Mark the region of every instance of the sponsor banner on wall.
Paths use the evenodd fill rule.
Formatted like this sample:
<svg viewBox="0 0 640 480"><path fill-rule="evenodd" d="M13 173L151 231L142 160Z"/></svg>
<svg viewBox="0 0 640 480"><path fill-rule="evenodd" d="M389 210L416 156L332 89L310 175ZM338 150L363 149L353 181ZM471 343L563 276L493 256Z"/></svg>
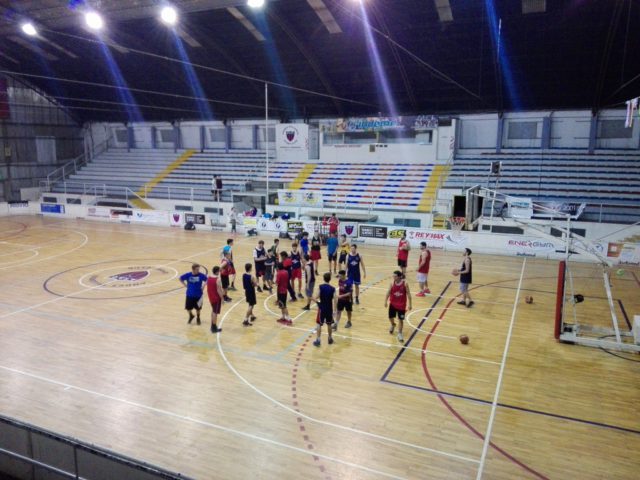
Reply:
<svg viewBox="0 0 640 480"><path fill-rule="evenodd" d="M505 239L506 241L506 248L511 251L515 251L517 256L535 256L539 253L551 253L562 247L549 240L538 238L533 238L521 237L515 238L509 237Z"/></svg>
<svg viewBox="0 0 640 480"><path fill-rule="evenodd" d="M167 216L167 212L163 211L149 210L133 210L132 221L137 222L143 223L166 224Z"/></svg>
<svg viewBox="0 0 640 480"><path fill-rule="evenodd" d="M9 209L25 209L29 207L29 202L27 201L12 201L8 203Z"/></svg>
<svg viewBox="0 0 640 480"><path fill-rule="evenodd" d="M100 218L110 218L111 216L111 209L106 207L88 207L87 210L87 217Z"/></svg>
<svg viewBox="0 0 640 480"><path fill-rule="evenodd" d="M617 259L617 263L622 264L627 264L636 265L640 264L640 244L629 244L613 242L609 242L607 248L607 257L613 258Z"/></svg>
<svg viewBox="0 0 640 480"><path fill-rule="evenodd" d="M279 160L295 160L306 161L309 156L309 130L307 124L278 124L276 127L276 140L277 156Z"/></svg>
<svg viewBox="0 0 640 480"><path fill-rule="evenodd" d="M184 219L185 223L187 222L191 222L196 225L205 225L206 221L205 220L205 215L203 214L188 213L184 213Z"/></svg>
<svg viewBox="0 0 640 480"><path fill-rule="evenodd" d="M358 224L356 223L341 223L339 226L339 232L342 236L342 233L348 237L357 237L358 233Z"/></svg>
<svg viewBox="0 0 640 480"><path fill-rule="evenodd" d="M364 238L387 239L387 234L388 228L383 226L370 225L360 224L359 227L358 237Z"/></svg>
<svg viewBox="0 0 640 480"><path fill-rule="evenodd" d="M56 204L50 204L42 203L41 206L41 213L46 214L63 214L65 213L65 209L64 205Z"/></svg>
<svg viewBox="0 0 640 480"><path fill-rule="evenodd" d="M283 220L279 218L275 220L263 217L258 219L257 226L258 230L262 231L271 232L287 232L287 221Z"/></svg>
<svg viewBox="0 0 640 480"><path fill-rule="evenodd" d="M407 239L412 246L417 247L422 242L426 242L428 249L439 249L461 247L467 243L467 237L463 234L458 236L454 235L450 231L430 230L410 228L406 228Z"/></svg>
<svg viewBox="0 0 640 480"><path fill-rule="evenodd" d="M278 197L279 205L284 206L293 206L316 207L322 207L323 203L323 195L321 191L307 190L278 190Z"/></svg>
<svg viewBox="0 0 640 480"><path fill-rule="evenodd" d="M287 220L287 232L291 234L296 235L303 231L304 227L304 225L302 221L293 221L289 220L288 222Z"/></svg>
<svg viewBox="0 0 640 480"><path fill-rule="evenodd" d="M129 221L130 220L133 213L132 210L120 209L112 209L114 208L110 209L110 217L113 219L117 219L125 221Z"/></svg>
<svg viewBox="0 0 640 480"><path fill-rule="evenodd" d="M244 217L242 223L244 227L248 229L253 228L257 228L257 223L258 219L255 217Z"/></svg>
<svg viewBox="0 0 640 480"><path fill-rule="evenodd" d="M390 239L400 239L407 234L407 229L405 228L390 228L387 233L387 238Z"/></svg>
<svg viewBox="0 0 640 480"><path fill-rule="evenodd" d="M420 115L418 116L390 117L343 118L339 119L334 123L325 126L324 131L345 132L358 132L373 131L396 130L413 130L417 131L434 129L438 127L438 117L433 115Z"/></svg>
<svg viewBox="0 0 640 480"><path fill-rule="evenodd" d="M527 198L507 196L506 199L508 206L508 211L507 216L511 218L516 218L531 219L534 212L532 200L531 198Z"/></svg>
<svg viewBox="0 0 640 480"><path fill-rule="evenodd" d="M586 207L586 203L558 202L538 201L533 206L533 218L549 218L557 216L560 214L570 215L572 219L578 219Z"/></svg>
<svg viewBox="0 0 640 480"><path fill-rule="evenodd" d="M182 227L184 224L184 216L183 212L172 212L170 215L170 225L174 227Z"/></svg>

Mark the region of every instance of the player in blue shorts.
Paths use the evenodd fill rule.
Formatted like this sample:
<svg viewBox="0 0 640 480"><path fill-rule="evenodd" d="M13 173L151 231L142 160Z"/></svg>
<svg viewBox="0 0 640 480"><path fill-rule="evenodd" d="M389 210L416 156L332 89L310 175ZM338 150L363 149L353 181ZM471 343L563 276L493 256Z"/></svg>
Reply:
<svg viewBox="0 0 640 480"><path fill-rule="evenodd" d="M333 317L337 307L337 297L335 294L335 288L330 285L331 277L331 273L326 273L323 275L324 283L319 287L317 295L312 299L318 303L317 326L317 338L312 344L318 348L321 344L321 335L322 325L326 324L328 332L328 343L333 345L332 330Z"/></svg>
<svg viewBox="0 0 640 480"><path fill-rule="evenodd" d="M362 256L357 251L357 245L352 244L350 248L351 251L347 257L347 278L351 281L355 288L355 303L359 305L359 288L361 281L360 269L362 269L362 273L365 279L366 277L366 271L364 262Z"/></svg>

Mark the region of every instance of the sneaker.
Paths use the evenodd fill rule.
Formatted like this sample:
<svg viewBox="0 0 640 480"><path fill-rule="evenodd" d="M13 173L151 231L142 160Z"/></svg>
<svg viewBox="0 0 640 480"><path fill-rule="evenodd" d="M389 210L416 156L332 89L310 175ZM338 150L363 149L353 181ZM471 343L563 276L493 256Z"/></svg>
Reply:
<svg viewBox="0 0 640 480"><path fill-rule="evenodd" d="M395 328L395 324L393 324L389 330L389 333L392 334L394 333Z"/></svg>
<svg viewBox="0 0 640 480"><path fill-rule="evenodd" d="M250 317L250 321L252 322L256 320L258 318L254 315L251 315Z"/></svg>
<svg viewBox="0 0 640 480"><path fill-rule="evenodd" d="M347 321L345 325L345 328L351 328L352 326L352 325L351 321Z"/></svg>
<svg viewBox="0 0 640 480"><path fill-rule="evenodd" d="M470 301L467 305L467 309L468 308L473 306L475 302L474 301Z"/></svg>
<svg viewBox="0 0 640 480"><path fill-rule="evenodd" d="M403 333L399 333L397 336L397 338L399 342L403 342L404 340L404 338L402 334Z"/></svg>
<svg viewBox="0 0 640 480"><path fill-rule="evenodd" d="M192 313L189 313L188 324L192 324L191 323L195 317Z"/></svg>
<svg viewBox="0 0 640 480"><path fill-rule="evenodd" d="M359 297L356 297L355 302L355 303L359 305L360 304L359 299Z"/></svg>
<svg viewBox="0 0 640 480"><path fill-rule="evenodd" d="M308 305L304 307L303 306L302 310L308 311L310 310L310 306Z"/></svg>
<svg viewBox="0 0 640 480"><path fill-rule="evenodd" d="M236 291L236 287L233 285L232 285L227 289L231 291Z"/></svg>
<svg viewBox="0 0 640 480"><path fill-rule="evenodd" d="M259 286L256 287L257 292L262 293L263 291L261 287Z"/></svg>
<svg viewBox="0 0 640 480"><path fill-rule="evenodd" d="M314 346L316 347L320 347L321 344L320 339L316 339L313 343Z"/></svg>
<svg viewBox="0 0 640 480"><path fill-rule="evenodd" d="M466 305L466 303L463 299L462 301L457 302L458 305Z"/></svg>
<svg viewBox="0 0 640 480"><path fill-rule="evenodd" d="M304 299L304 296L300 293L299 292L297 297L300 299Z"/></svg>
<svg viewBox="0 0 640 480"><path fill-rule="evenodd" d="M296 302L297 300L297 298L295 297L293 297L291 298L290 299L291 302Z"/></svg>
<svg viewBox="0 0 640 480"><path fill-rule="evenodd" d="M196 320L197 324L197 325L201 325L201 321L200 316L197 316Z"/></svg>
<svg viewBox="0 0 640 480"><path fill-rule="evenodd" d="M218 333L223 330L222 329L217 327L217 325L212 325L210 331L214 334Z"/></svg>
<svg viewBox="0 0 640 480"><path fill-rule="evenodd" d="M293 321L291 319L287 319L286 318L285 323L287 326L291 326L293 325Z"/></svg>
<svg viewBox="0 0 640 480"><path fill-rule="evenodd" d="M230 303L228 302L232 302L232 298L228 297L226 297L225 296L224 301Z"/></svg>
<svg viewBox="0 0 640 480"><path fill-rule="evenodd" d="M334 342L333 338L331 337L329 337L328 342L329 344L333 344Z"/></svg>
<svg viewBox="0 0 640 480"><path fill-rule="evenodd" d="M337 322L335 323L333 323L331 327L332 331L337 331L338 327Z"/></svg>
<svg viewBox="0 0 640 480"><path fill-rule="evenodd" d="M430 288L429 290L428 288L424 290L423 293L427 294L431 294Z"/></svg>
<svg viewBox="0 0 640 480"><path fill-rule="evenodd" d="M270 294L274 293L273 292L273 288L270 288L268 289Z"/></svg>
<svg viewBox="0 0 640 480"><path fill-rule="evenodd" d="M246 326L250 326L252 324L247 320L245 319L242 324L242 325L246 327Z"/></svg>
<svg viewBox="0 0 640 480"><path fill-rule="evenodd" d="M425 297L425 292L423 291L419 292L415 295L418 297Z"/></svg>
<svg viewBox="0 0 640 480"><path fill-rule="evenodd" d="M286 324L287 320L283 317L277 320L278 323L282 324Z"/></svg>

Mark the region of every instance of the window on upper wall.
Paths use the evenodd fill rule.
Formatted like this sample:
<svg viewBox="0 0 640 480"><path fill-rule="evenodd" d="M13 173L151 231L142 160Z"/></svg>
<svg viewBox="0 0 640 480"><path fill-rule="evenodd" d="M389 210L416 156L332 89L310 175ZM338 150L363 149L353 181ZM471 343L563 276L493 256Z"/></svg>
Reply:
<svg viewBox="0 0 640 480"><path fill-rule="evenodd" d="M538 126L538 121L512 121L508 123L508 139L515 140L529 140L538 138L537 134Z"/></svg>
<svg viewBox="0 0 640 480"><path fill-rule="evenodd" d="M380 136L379 143L396 144L432 144L433 132L432 130L419 131L410 130L389 130L380 132Z"/></svg>
<svg viewBox="0 0 640 480"><path fill-rule="evenodd" d="M323 144L326 145L333 145L346 143L344 141L344 134L342 133L324 133L323 138Z"/></svg>
<svg viewBox="0 0 640 480"><path fill-rule="evenodd" d="M224 143L226 140L226 130L223 126L219 128L209 128L209 134L211 143L212 142L220 142Z"/></svg>
<svg viewBox="0 0 640 480"><path fill-rule="evenodd" d="M115 131L116 141L119 143L128 143L128 134L126 129L116 129Z"/></svg>
<svg viewBox="0 0 640 480"><path fill-rule="evenodd" d="M412 219L394 218L394 225L396 225L414 228L420 228L422 222L418 219Z"/></svg>
<svg viewBox="0 0 640 480"><path fill-rule="evenodd" d="M600 120L600 127L599 138L606 139L632 138L633 128L625 128L625 120Z"/></svg>
<svg viewBox="0 0 640 480"><path fill-rule="evenodd" d="M170 129L159 129L158 131L160 135L160 141L163 143L173 143L174 141L174 130Z"/></svg>

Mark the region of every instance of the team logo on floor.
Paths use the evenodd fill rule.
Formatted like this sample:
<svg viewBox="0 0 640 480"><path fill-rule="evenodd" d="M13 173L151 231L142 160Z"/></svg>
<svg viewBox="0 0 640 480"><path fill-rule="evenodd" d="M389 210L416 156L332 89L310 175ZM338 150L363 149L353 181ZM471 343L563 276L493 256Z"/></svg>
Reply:
<svg viewBox="0 0 640 480"><path fill-rule="evenodd" d="M149 270L139 270L137 271L127 272L115 274L108 277L114 280L123 281L135 282L141 280L145 278L149 275Z"/></svg>

